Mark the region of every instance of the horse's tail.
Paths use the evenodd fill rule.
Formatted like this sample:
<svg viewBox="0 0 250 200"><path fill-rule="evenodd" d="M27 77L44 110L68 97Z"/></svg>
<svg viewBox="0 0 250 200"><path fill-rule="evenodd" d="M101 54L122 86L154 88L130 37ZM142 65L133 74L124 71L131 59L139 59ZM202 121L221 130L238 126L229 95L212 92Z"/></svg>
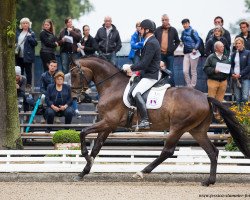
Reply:
<svg viewBox="0 0 250 200"><path fill-rule="evenodd" d="M239 122L236 118L235 115L230 109L223 105L217 100L213 98L209 97L208 96L208 101L219 110L220 114L224 120L229 130L229 131L233 138L237 146L244 155L248 158L250 158L250 141L248 137L247 131Z"/></svg>

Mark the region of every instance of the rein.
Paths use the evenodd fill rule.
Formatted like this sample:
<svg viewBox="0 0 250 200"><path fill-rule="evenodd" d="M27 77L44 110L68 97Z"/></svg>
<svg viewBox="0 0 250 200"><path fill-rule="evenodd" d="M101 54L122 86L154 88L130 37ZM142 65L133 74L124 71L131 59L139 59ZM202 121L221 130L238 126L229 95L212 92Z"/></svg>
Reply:
<svg viewBox="0 0 250 200"><path fill-rule="evenodd" d="M74 71L72 70L77 69L80 71L80 85L81 83L82 87L70 87L73 89L82 89L80 90L84 91L84 85L83 87L84 83L83 85L83 79L85 79L88 84L90 82L86 77L83 72L83 71L79 65L76 65L76 66L70 69L70 71ZM108 80L114 77L121 72L120 69L119 71L110 76L103 80L95 84L95 86L98 86L102 84Z"/></svg>

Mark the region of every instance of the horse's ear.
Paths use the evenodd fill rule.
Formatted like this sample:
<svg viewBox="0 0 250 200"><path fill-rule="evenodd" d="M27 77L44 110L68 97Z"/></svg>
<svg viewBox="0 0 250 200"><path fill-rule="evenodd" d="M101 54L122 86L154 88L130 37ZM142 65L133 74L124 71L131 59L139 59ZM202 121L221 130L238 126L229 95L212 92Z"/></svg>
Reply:
<svg viewBox="0 0 250 200"><path fill-rule="evenodd" d="M73 59L73 56L70 56L70 68L71 68L77 65L75 62L75 59Z"/></svg>

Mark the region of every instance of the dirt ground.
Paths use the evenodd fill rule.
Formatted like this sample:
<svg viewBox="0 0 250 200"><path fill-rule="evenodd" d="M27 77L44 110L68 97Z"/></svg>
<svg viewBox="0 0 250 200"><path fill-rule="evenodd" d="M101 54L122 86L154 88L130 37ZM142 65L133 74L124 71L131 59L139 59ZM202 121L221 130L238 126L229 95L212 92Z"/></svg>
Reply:
<svg viewBox="0 0 250 200"><path fill-rule="evenodd" d="M218 175L217 182L216 184L209 187L204 187L199 184L208 175L186 174L161 174L153 173L146 176L144 180L136 180L131 178L132 174L116 173L99 173L91 174L82 181L78 182L73 181L73 177L77 174L18 174L0 174L0 197L4 200L45 200L50 199L57 200L81 200L133 200L145 200L186 199L220 199L250 199L250 175L238 174L230 174Z"/></svg>

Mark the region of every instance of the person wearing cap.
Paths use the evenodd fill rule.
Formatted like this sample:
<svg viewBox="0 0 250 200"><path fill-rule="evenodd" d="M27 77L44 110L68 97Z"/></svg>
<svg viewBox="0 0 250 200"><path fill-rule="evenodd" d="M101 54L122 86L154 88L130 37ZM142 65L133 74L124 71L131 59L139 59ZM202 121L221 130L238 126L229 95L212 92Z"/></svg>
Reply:
<svg viewBox="0 0 250 200"><path fill-rule="evenodd" d="M16 80L17 97L20 98L23 103L24 109L24 111L28 111L28 104L26 100L25 92L27 80L25 76L21 75L21 70L20 66L15 66Z"/></svg>
<svg viewBox="0 0 250 200"><path fill-rule="evenodd" d="M161 75L160 70L161 52L161 48L159 43L157 39L155 38L154 33L156 27L154 22L148 19L146 19L141 22L141 28L140 32L141 36L145 39L143 47L142 52L141 60L137 63L132 65L124 64L122 67L123 71L125 71L129 74L133 71L137 71L141 70L141 80L133 90L132 95L134 99L141 118L140 122L138 125L138 129L150 129L150 124L145 102L142 96L145 92L149 89L160 79Z"/></svg>
<svg viewBox="0 0 250 200"><path fill-rule="evenodd" d="M26 75L27 81L26 90L29 91L31 90L32 76L32 63L34 63L35 59L35 47L37 44L35 33L31 30L31 26L32 24L29 18L22 18L20 21L20 25L18 30L16 32L16 46L20 46L20 51L16 55L15 60L16 58L16 65L20 66L21 68L21 74L24 75L24 70Z"/></svg>

